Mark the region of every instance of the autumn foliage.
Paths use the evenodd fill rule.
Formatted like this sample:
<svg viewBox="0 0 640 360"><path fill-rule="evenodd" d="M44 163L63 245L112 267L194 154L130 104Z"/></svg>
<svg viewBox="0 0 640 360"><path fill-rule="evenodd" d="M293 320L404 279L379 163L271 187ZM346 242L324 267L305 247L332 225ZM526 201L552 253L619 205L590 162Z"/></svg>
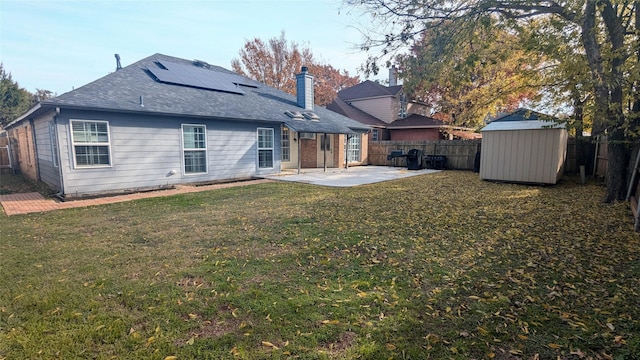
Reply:
<svg viewBox="0 0 640 360"><path fill-rule="evenodd" d="M359 78L350 76L346 70L339 70L328 64L323 64L317 61L309 48L303 47L294 42L287 42L284 32L278 38L272 38L267 41L257 38L246 42L239 54L240 58L233 59L231 64L233 71L293 95L296 95L296 82L295 75L300 72L302 66L307 66L310 74L315 75L315 103L324 106L330 103L336 98L337 92L345 88L355 85L359 82Z"/></svg>

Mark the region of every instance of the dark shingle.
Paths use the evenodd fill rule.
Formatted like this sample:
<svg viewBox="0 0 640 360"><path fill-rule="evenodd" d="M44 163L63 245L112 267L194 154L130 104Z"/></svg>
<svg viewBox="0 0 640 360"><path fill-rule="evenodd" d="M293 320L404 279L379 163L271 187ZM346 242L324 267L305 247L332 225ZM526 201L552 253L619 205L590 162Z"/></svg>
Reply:
<svg viewBox="0 0 640 360"><path fill-rule="evenodd" d="M387 87L371 80L368 80L364 82L342 90L338 94L339 98L346 101L360 99L384 96L396 96L402 89L401 85L391 87Z"/></svg>
<svg viewBox="0 0 640 360"><path fill-rule="evenodd" d="M187 116L221 119L278 122L296 125L291 126L295 131L337 133L350 133L354 131L365 131L369 128L346 117L316 105L314 111L319 117L319 121L294 121L284 113L288 111L301 111L294 96L244 77L248 83L255 83L258 87L241 86L244 94L231 93L164 83L158 81L147 69L158 66L155 61L166 61L195 66L192 61L156 53L72 91L41 103L42 107L65 107L108 111ZM224 68L211 65L210 70L240 76ZM144 106L139 105L142 96Z"/></svg>

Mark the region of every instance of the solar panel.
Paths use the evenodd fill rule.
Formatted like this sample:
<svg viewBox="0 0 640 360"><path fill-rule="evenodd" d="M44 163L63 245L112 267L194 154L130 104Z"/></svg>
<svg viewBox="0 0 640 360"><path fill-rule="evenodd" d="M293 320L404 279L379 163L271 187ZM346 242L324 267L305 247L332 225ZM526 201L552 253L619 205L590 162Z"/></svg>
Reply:
<svg viewBox="0 0 640 360"><path fill-rule="evenodd" d="M235 84L244 86L248 87L257 88L259 87L259 83L253 80L243 77L243 76L231 73L226 73L220 72L220 74L221 74Z"/></svg>
<svg viewBox="0 0 640 360"><path fill-rule="evenodd" d="M196 66L158 60L157 62L164 68L148 68L149 71L161 82L212 90L238 94L244 94L244 92L232 81L222 73Z"/></svg>

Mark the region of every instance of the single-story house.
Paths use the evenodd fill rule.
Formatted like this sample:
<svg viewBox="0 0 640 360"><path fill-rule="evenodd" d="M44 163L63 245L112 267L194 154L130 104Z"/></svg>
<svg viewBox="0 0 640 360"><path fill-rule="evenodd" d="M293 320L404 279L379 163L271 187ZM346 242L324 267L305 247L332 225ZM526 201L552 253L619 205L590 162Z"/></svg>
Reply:
<svg viewBox="0 0 640 360"><path fill-rule="evenodd" d="M369 127L322 107L313 105L313 78L304 67L297 77L297 96L293 96L206 62L186 60L157 53L123 68L119 62L116 71L79 88L51 99L40 102L6 127L12 142L17 143L19 170L27 176L45 182L63 198L71 198L172 187L183 183L206 183L253 178L261 175L278 173L284 168L319 167L337 167L363 155L360 150L347 146L369 131Z"/></svg>
<svg viewBox="0 0 640 360"><path fill-rule="evenodd" d="M563 123L548 115L526 109L519 109L494 120L482 129L482 146L480 158L480 178L484 180L500 181L520 183L555 184L563 174L566 157L568 134Z"/></svg>

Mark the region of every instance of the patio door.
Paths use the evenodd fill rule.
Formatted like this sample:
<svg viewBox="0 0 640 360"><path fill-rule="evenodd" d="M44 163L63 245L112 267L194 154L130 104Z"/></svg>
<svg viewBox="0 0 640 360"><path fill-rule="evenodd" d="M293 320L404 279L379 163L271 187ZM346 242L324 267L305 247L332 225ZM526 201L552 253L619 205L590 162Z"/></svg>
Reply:
<svg viewBox="0 0 640 360"><path fill-rule="evenodd" d="M317 148L318 148L317 155L317 161L318 167L325 167L325 157L326 159L326 167L334 167L334 134L318 134L317 137L318 141L316 142L318 143Z"/></svg>

